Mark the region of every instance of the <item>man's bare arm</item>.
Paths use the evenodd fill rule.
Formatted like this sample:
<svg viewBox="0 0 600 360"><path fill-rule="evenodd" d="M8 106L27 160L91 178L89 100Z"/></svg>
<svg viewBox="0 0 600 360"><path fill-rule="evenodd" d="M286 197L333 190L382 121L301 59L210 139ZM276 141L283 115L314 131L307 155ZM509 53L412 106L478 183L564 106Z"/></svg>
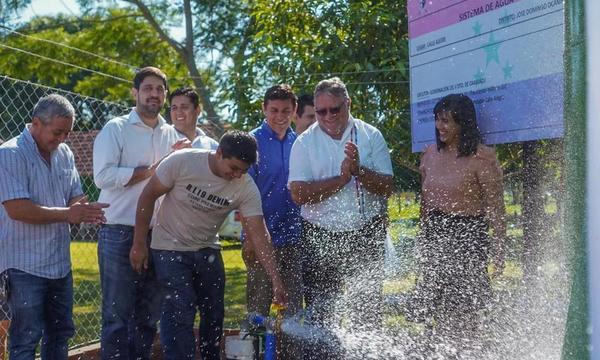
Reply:
<svg viewBox="0 0 600 360"><path fill-rule="evenodd" d="M163 185L156 176L153 176L145 187L141 194L137 204L133 244L130 253L130 262L134 270L140 273L148 267L148 251L146 241L150 227L150 223L154 212L155 203L158 198L168 192L170 188Z"/></svg>
<svg viewBox="0 0 600 360"><path fill-rule="evenodd" d="M109 204L97 203L87 203L87 198L81 196L77 201L73 203L68 207L50 207L42 206L29 199L18 199L5 201L3 204L5 209L12 220L19 221L30 224L46 224L66 222L71 223L86 223L99 224L105 221L103 208L109 207Z"/></svg>

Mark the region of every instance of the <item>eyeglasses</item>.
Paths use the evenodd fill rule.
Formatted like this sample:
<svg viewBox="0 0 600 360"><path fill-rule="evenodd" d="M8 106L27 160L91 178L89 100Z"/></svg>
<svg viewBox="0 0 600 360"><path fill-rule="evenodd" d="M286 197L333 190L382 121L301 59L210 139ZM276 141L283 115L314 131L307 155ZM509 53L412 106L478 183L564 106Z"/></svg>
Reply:
<svg viewBox="0 0 600 360"><path fill-rule="evenodd" d="M341 111L342 108L345 104L345 102L336 107L319 109L314 111L316 114L322 117L327 115L328 113L334 116L338 115Z"/></svg>

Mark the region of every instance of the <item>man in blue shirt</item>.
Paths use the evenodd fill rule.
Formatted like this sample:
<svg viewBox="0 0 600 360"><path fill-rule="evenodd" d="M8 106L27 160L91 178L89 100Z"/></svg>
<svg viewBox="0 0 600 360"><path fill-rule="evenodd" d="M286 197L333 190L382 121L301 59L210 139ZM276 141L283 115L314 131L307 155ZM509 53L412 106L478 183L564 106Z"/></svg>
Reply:
<svg viewBox="0 0 600 360"><path fill-rule="evenodd" d="M284 315L291 316L302 308L302 279L301 256L299 244L301 226L299 208L292 200L287 185L289 169L289 158L292 145L297 137L290 125L297 106L297 97L288 85L277 85L268 89L265 94L263 103L264 123L249 133L255 137L258 145L259 161L249 169L248 173L252 176L261 194L264 217L273 242L278 270L288 294L288 307ZM271 282L264 269L258 262L250 241L244 241L243 256L248 270L247 285L247 303L248 311L268 315L272 298ZM301 358L301 352L291 340L281 337L281 357L285 359Z"/></svg>
<svg viewBox="0 0 600 360"><path fill-rule="evenodd" d="M71 104L62 96L54 94L40 99L33 110L32 123L27 125L22 134L4 143L0 149L0 213L0 274L7 272L9 288L8 303L12 318L9 334L9 356L11 360L34 359L36 347L42 336L41 359L67 359L68 340L75 332L72 318L73 296L73 284L70 259L70 238L69 223L87 223L98 224L105 221L103 209L107 204L88 203L83 193L73 154L67 145L63 143L72 129L75 113Z"/></svg>

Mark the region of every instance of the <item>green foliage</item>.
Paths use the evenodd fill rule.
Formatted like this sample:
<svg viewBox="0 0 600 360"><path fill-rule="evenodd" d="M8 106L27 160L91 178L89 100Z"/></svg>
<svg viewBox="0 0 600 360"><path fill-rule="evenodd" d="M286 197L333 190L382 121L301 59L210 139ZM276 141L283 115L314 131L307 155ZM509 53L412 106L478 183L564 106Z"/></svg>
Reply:
<svg viewBox="0 0 600 360"><path fill-rule="evenodd" d="M0 71L5 75L71 91L102 99L120 102L131 102L130 88L135 68L151 65L159 67L172 77L184 78L186 73L174 50L162 41L157 40L155 33L142 17L121 9L109 9L105 13L81 17L68 16L48 17L37 17L16 30L18 33L6 31L2 38L3 44L23 50L21 52L12 49L0 48L0 56L3 60ZM55 44L62 44L89 52L85 53ZM105 76L97 72L113 75L113 77ZM76 64L76 68L63 63ZM46 58L38 57L32 54L39 54ZM93 55L101 53L101 58ZM59 60L53 61L47 58Z"/></svg>

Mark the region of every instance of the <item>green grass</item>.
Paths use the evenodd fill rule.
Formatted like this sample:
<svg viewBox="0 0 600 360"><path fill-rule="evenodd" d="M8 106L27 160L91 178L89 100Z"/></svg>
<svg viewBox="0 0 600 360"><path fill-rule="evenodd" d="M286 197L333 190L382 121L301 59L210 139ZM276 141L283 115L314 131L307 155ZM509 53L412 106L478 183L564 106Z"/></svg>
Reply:
<svg viewBox="0 0 600 360"><path fill-rule="evenodd" d="M97 255L97 244L89 242L75 242L71 243L71 251L74 285L74 307L73 311L76 333L70 344L74 346L92 342L98 339L100 335L101 305L101 295ZM225 242L222 252L225 265L226 275L225 304L225 327L238 327L239 323L246 313L245 298L246 269L241 256L241 250L239 243Z"/></svg>

